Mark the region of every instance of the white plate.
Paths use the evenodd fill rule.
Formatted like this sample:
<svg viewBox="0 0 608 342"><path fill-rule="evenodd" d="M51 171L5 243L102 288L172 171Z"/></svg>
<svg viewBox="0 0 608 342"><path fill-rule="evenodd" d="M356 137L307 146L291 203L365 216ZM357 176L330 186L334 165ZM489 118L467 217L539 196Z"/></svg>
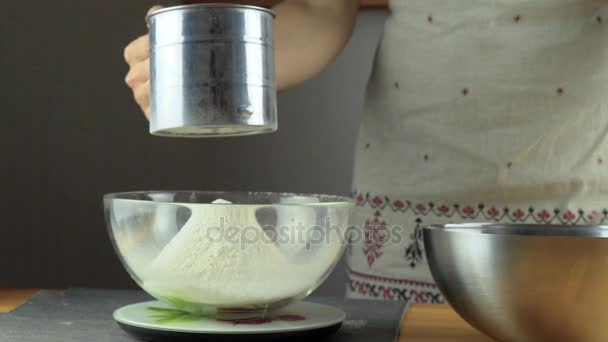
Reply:
<svg viewBox="0 0 608 342"><path fill-rule="evenodd" d="M267 319L227 321L191 316L174 309L170 306L158 301L152 301L129 305L116 310L113 315L115 320L126 330L131 327L138 331L145 330L161 331L165 334L171 332L176 333L226 335L276 334L302 332L340 326L346 316L342 310L331 306L308 302L298 302L278 311Z"/></svg>

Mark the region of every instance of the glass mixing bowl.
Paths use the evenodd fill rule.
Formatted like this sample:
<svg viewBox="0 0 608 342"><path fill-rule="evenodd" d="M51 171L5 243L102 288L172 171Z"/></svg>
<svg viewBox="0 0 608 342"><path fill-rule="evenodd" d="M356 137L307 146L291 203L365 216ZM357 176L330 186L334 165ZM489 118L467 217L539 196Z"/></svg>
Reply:
<svg viewBox="0 0 608 342"><path fill-rule="evenodd" d="M104 196L105 216L111 240L122 263L135 282L152 296L179 309L196 314L227 318L258 317L307 296L321 284L332 271L344 250L346 235L353 203L350 198L324 195L250 192L151 191L108 194Z"/></svg>

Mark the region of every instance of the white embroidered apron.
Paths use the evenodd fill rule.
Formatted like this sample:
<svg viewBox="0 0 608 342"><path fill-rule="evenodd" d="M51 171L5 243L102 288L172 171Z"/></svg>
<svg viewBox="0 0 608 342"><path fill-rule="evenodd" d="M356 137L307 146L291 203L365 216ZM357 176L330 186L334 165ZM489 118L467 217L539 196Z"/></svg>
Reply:
<svg viewBox="0 0 608 342"><path fill-rule="evenodd" d="M433 303L442 301L426 263L420 227L425 224L476 221L577 224L608 223L608 48L608 0L393 0L367 93L365 112L358 139L353 190L358 206L357 224L361 227L360 238L351 245L346 253L349 277L347 292L350 297L383 299Z"/></svg>

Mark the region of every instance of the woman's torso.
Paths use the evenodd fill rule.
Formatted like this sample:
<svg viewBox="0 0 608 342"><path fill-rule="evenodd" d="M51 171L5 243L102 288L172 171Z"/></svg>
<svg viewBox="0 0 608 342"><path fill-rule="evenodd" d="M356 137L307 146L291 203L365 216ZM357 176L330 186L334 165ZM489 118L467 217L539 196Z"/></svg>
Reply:
<svg viewBox="0 0 608 342"><path fill-rule="evenodd" d="M356 148L354 187L361 211L360 224L369 232L374 222L406 225L412 235L420 223L475 220L518 221L550 223L582 223L607 222L608 192L608 2L596 0L393 0L368 88L365 113ZM369 246L351 246L348 268L357 273L432 282L423 259L413 268L406 253L416 236L401 243L374 249L370 260Z"/></svg>

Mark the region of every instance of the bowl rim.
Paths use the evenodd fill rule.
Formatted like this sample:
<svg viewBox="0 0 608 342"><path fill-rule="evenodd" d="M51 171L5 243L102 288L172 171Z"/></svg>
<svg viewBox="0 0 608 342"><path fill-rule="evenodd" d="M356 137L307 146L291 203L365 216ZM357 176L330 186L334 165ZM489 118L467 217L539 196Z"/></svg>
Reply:
<svg viewBox="0 0 608 342"><path fill-rule="evenodd" d="M210 205L219 206L223 205L238 206L279 206L283 207L290 206L308 206L342 206L353 207L355 203L354 199L350 197L338 195L307 193L283 192L259 191L234 191L212 190L144 190L140 191L131 191L108 193L103 195L104 201L111 201L116 200L137 202L144 203L151 203L185 205ZM307 203L229 203L231 204L217 203L189 202L177 201L167 201L151 199L143 199L127 198L130 196L156 194L175 194L177 193L186 193L211 195L215 194L217 198L222 198L222 195L233 195L238 194L251 196L252 195L277 195L281 197L302 197L322 199L328 199L331 201Z"/></svg>
<svg viewBox="0 0 608 342"><path fill-rule="evenodd" d="M578 225L527 223L492 223L486 222L484 223L456 223L424 226L423 229L427 231L442 231L448 233L467 234L471 234L493 236L508 236L563 237L585 237L608 238L608 225L595 225L591 224L585 225Z"/></svg>

